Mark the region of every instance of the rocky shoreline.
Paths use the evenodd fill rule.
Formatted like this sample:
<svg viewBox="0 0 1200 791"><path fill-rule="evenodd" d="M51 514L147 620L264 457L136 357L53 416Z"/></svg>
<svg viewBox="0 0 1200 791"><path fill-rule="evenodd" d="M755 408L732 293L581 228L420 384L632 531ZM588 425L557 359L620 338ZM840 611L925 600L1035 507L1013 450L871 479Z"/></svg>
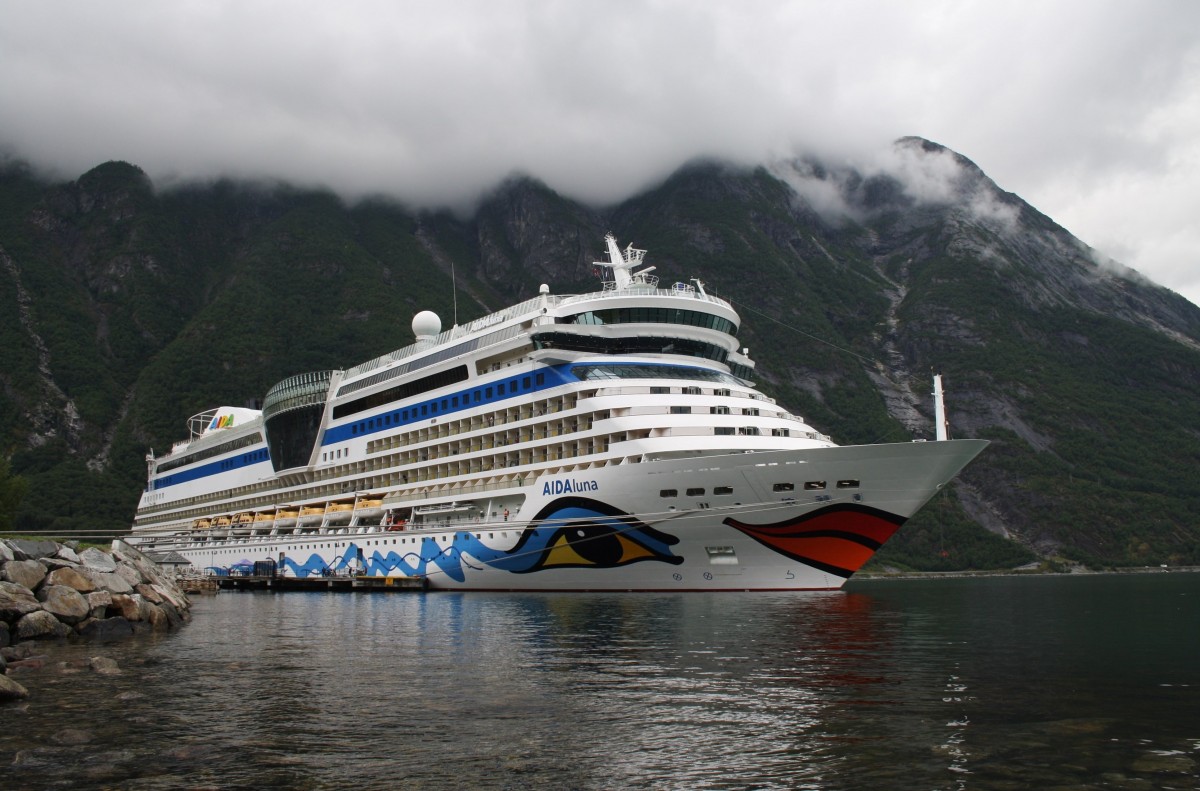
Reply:
<svg viewBox="0 0 1200 791"><path fill-rule="evenodd" d="M0 539L0 702L27 697L28 691L9 674L40 669L51 659L42 648L64 639L103 641L125 638L142 631L165 631L179 627L190 619L190 601L173 579L139 551L122 541L114 541L110 551L49 541ZM87 660L88 669L101 674L120 672L112 658L96 656Z"/></svg>

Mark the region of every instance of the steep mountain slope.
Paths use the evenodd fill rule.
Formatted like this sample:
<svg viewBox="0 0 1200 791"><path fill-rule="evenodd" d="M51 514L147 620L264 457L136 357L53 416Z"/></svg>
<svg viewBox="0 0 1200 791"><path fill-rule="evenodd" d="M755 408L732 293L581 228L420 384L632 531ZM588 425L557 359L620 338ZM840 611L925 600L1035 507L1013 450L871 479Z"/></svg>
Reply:
<svg viewBox="0 0 1200 791"><path fill-rule="evenodd" d="M543 281L558 293L589 289L605 230L645 248L666 282L696 277L737 306L743 317L742 338L771 394L845 444L932 436L929 373L946 374L953 431L993 439L993 445L886 548L882 560L932 569L1015 565L1035 550L1097 564L1200 562L1200 308L1118 266L1099 263L1083 244L1015 196L1002 191L968 160L926 140L900 140L892 168L869 173L805 159L747 171L715 163L693 163L653 190L603 212L580 206L532 180L512 179L486 198L472 217L413 212L378 200L350 207L326 193L221 182L157 194L137 167L109 162L69 184L43 184L16 164L0 170L0 406L0 432L15 469L34 484L18 516L24 530L126 526L143 479L145 450L181 438L184 418L219 403L252 404L277 380L300 371L351 365L408 343L411 314L427 308L461 322L533 294Z"/></svg>

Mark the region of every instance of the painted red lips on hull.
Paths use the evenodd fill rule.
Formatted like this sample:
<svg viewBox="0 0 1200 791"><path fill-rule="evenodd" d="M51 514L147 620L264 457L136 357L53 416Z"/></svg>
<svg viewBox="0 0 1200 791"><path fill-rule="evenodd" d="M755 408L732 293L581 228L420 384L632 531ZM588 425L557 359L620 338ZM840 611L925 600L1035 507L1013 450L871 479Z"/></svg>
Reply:
<svg viewBox="0 0 1200 791"><path fill-rule="evenodd" d="M723 523L735 528L774 551L828 573L847 578L860 569L906 520L888 512L857 504L849 503L834 505L814 513L772 524L752 525L728 517Z"/></svg>

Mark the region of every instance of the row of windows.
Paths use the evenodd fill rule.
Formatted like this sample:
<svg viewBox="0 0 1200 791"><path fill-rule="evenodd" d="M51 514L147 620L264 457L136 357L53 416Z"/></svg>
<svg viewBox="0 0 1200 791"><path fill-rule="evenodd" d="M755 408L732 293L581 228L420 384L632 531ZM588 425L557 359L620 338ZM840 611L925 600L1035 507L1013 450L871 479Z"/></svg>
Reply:
<svg viewBox="0 0 1200 791"><path fill-rule="evenodd" d="M464 364L413 381L404 383L376 393L336 406L333 412L334 419L338 419L389 403L410 398L416 395L466 380L469 372Z"/></svg>
<svg viewBox="0 0 1200 791"><path fill-rule="evenodd" d="M572 365L571 372L582 381L617 379L677 379L703 381L731 385L741 385L738 380L726 373L710 369L679 366L648 364L599 364L595 365ZM729 395L729 391L715 391L714 395ZM669 388L663 388L664 392L669 392Z"/></svg>
<svg viewBox="0 0 1200 791"><path fill-rule="evenodd" d="M268 454L267 450L263 449L254 452L243 454L239 457L223 460L220 464L220 469L223 471L256 463L268 459Z"/></svg>
<svg viewBox="0 0 1200 791"><path fill-rule="evenodd" d="M261 433L254 433L219 445L192 453L182 458L165 462L157 466L156 472L161 473L187 465L197 461L216 456L261 442L262 438ZM266 458L265 454L262 458Z"/></svg>
<svg viewBox="0 0 1200 791"><path fill-rule="evenodd" d="M675 324L713 329L729 335L736 335L737 327L731 320L709 313L669 308L635 307L631 308L618 308L584 312L559 319L559 323L568 323L588 325L622 324L631 323L656 323Z"/></svg>
<svg viewBox="0 0 1200 791"><path fill-rule="evenodd" d="M360 421L350 426L351 435L355 436L361 433L371 433L379 429L397 426L483 403L523 392L528 392L545 384L545 373L538 373L514 378L506 382L500 382L484 387L439 399L435 399L407 409L398 409L377 417Z"/></svg>
<svg viewBox="0 0 1200 791"><path fill-rule="evenodd" d="M562 332L541 332L532 337L536 349L557 349L607 355L651 354L670 354L694 357L725 363L729 353L723 346L690 339L660 336L637 336L615 337L588 336Z"/></svg>
<svg viewBox="0 0 1200 791"><path fill-rule="evenodd" d="M860 481L856 479L837 480L836 487L840 489L860 488ZM826 481L809 481L804 483L804 490L826 490ZM795 483L775 483L772 488L774 492L787 492L794 491ZM729 486L714 486L712 494L718 496L733 494L733 488ZM687 488L684 493L690 497L706 495L706 489L702 487ZM660 489L660 498L671 498L678 497L678 489Z"/></svg>

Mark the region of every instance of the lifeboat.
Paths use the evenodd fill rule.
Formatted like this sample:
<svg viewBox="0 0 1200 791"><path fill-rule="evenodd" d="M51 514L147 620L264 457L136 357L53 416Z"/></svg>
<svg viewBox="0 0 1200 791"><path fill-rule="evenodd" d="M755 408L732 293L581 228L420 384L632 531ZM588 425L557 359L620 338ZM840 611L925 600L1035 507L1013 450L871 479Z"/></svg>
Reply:
<svg viewBox="0 0 1200 791"><path fill-rule="evenodd" d="M195 520L191 529L196 530L207 530L211 527L212 521L210 518L203 518Z"/></svg>
<svg viewBox="0 0 1200 791"><path fill-rule="evenodd" d="M354 506L353 502L330 502L325 511L325 524L332 525L343 525L349 523L353 512Z"/></svg>
<svg viewBox="0 0 1200 791"><path fill-rule="evenodd" d="M360 519L370 519L382 515L383 509L383 502L382 498L368 497L362 497L357 500L354 506L354 514Z"/></svg>
<svg viewBox="0 0 1200 791"><path fill-rule="evenodd" d="M276 527L291 527L295 525L299 514L299 508L291 506L284 506L276 511L274 523Z"/></svg>
<svg viewBox="0 0 1200 791"><path fill-rule="evenodd" d="M325 515L325 508L324 504L319 504L301 507L298 516L298 524L302 526L310 526L320 524Z"/></svg>

